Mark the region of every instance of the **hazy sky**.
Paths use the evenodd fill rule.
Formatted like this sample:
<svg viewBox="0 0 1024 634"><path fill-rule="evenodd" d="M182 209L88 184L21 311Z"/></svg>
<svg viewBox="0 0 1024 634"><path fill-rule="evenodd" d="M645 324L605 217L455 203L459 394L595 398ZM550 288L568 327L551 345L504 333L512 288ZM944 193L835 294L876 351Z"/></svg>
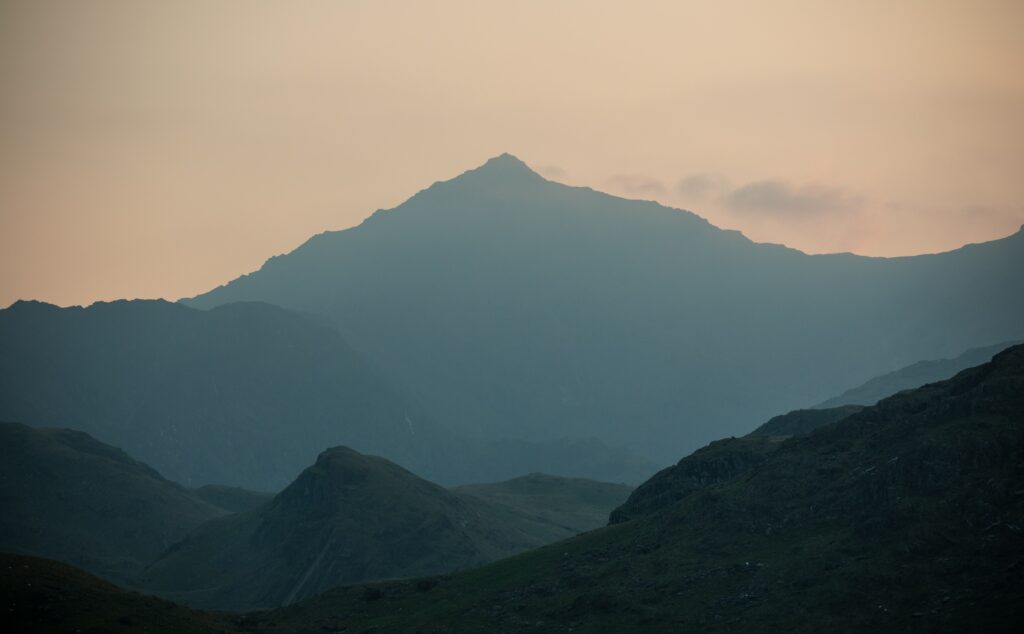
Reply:
<svg viewBox="0 0 1024 634"><path fill-rule="evenodd" d="M1012 233L1024 220L1024 3L1015 0L663 2L527 1L404 2L0 1L0 305L25 297L72 305L102 299L193 295L258 267L268 256L290 250L316 232L352 226L378 208L392 207L437 180L448 179L504 151L513 153L552 179L693 210L719 226L739 229L754 240L784 243L807 251L894 255L939 251Z"/></svg>

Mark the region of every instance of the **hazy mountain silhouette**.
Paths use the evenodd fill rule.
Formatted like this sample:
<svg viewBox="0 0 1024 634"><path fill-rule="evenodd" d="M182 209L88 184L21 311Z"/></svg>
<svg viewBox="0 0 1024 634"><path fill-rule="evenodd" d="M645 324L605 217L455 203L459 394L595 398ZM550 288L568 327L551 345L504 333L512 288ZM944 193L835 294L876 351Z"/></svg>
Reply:
<svg viewBox="0 0 1024 634"><path fill-rule="evenodd" d="M285 610L254 616L253 627L272 632L308 628L440 632L456 627L468 631L783 631L1015 631L1024 615L1024 501L1024 345L997 354L990 363L963 371L950 380L903 392L812 432L787 439L759 436L715 442L637 489L623 508L627 521L481 568L445 577L339 588Z"/></svg>
<svg viewBox="0 0 1024 634"><path fill-rule="evenodd" d="M634 488L630 486L577 478L566 478L537 473L502 482L459 486L453 490L458 493L474 496L496 505L503 506L524 517L536 517L547 523L564 528L568 536L603 526L607 523L610 511L624 503Z"/></svg>
<svg viewBox="0 0 1024 634"><path fill-rule="evenodd" d="M1024 337L1024 293L1018 292L1024 268L1024 233L942 254L886 259L841 254L812 256L777 245L753 243L737 232L720 230L692 213L546 181L513 156L503 155L452 180L435 184L394 209L375 213L356 228L317 235L287 255L270 258L260 270L186 302L203 309L236 301L259 300L336 318L347 340L420 400L439 419L475 436L541 440L569 436L593 436L614 446L630 446L663 463L723 435L745 433L771 415L826 398L869 376L922 359L951 355L970 347Z"/></svg>
<svg viewBox="0 0 1024 634"><path fill-rule="evenodd" d="M251 491L246 489L210 484L191 490L193 495L212 505L231 513L243 512L257 508L270 501L275 495L271 493Z"/></svg>
<svg viewBox="0 0 1024 634"><path fill-rule="evenodd" d="M278 491L294 479L324 448L342 443L395 460L416 472L444 484L491 481L538 471L639 483L657 469L649 462L596 441L566 440L547 444L476 439L453 433L385 379L329 325L265 303L240 303L203 311L161 301L122 301L64 309L36 302L18 302L0 313L0 418L80 429L128 451L170 478L190 486L213 484Z"/></svg>
<svg viewBox="0 0 1024 634"><path fill-rule="evenodd" d="M986 363L997 353L1019 342L1005 342L989 346L970 349L951 359L944 359L921 361L894 371L871 379L859 386L848 390L842 394L825 401L816 407L822 409L833 408L846 405L872 405L885 398L904 390L917 388L929 383L948 379L964 369Z"/></svg>
<svg viewBox="0 0 1024 634"><path fill-rule="evenodd" d="M205 521L224 515L225 511L207 503L116 448L99 442L84 433L65 429L34 429L17 423L0 423L0 550L62 560L121 583L136 574L170 546Z"/></svg>
<svg viewBox="0 0 1024 634"><path fill-rule="evenodd" d="M446 572L478 565L602 525L609 511L629 494L629 487L532 475L524 480L450 491L420 478L389 461L340 447L323 452L314 465L270 502L253 510L207 523L156 561L137 582L144 588L186 604L223 609L250 609L281 605L316 594L340 584L366 580Z"/></svg>

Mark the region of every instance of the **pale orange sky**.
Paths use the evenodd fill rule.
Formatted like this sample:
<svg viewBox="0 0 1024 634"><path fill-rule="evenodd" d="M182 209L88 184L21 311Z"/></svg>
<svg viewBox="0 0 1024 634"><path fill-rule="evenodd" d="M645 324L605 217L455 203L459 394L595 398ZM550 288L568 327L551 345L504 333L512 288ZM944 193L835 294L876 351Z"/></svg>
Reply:
<svg viewBox="0 0 1024 634"><path fill-rule="evenodd" d="M290 250L316 232L353 226L378 208L393 207L436 180L448 179L502 152L511 152L555 180L685 208L759 241L781 242L809 252L848 251L870 255L900 255L944 250L1013 233L1024 221L1024 3L1015 1L617 2L572 1L456 2L0 1L0 306L25 297L67 305L125 297L178 297L196 294L258 267L267 257Z"/></svg>

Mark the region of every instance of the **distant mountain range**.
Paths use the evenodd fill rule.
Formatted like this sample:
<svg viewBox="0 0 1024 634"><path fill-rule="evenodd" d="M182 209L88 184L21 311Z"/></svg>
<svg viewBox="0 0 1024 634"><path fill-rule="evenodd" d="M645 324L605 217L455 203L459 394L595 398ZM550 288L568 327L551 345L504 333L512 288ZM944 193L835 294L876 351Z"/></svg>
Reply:
<svg viewBox="0 0 1024 634"><path fill-rule="evenodd" d="M953 358L921 361L874 378L833 398L827 400L816 406L819 410L848 405L873 405L885 398L904 390L917 388L929 383L948 379L964 369L987 363L997 353L1019 342L1002 343L968 350Z"/></svg>
<svg viewBox="0 0 1024 634"><path fill-rule="evenodd" d="M430 479L446 485L502 480L533 471L638 483L657 470L653 463L590 438L562 439L544 443L507 439L485 439L453 432L388 380L344 341L336 329L320 320L262 303L238 303L204 311L160 301L97 303L88 308L63 308L35 302L19 302L0 312L0 418L39 425L78 428L139 458L170 478L191 487L213 484L276 492L292 481L325 448L342 444L389 458Z"/></svg>
<svg viewBox="0 0 1024 634"><path fill-rule="evenodd" d="M669 463L715 438L746 433L773 414L823 400L863 380L917 361L954 355L968 348L1024 338L1024 233L935 255L893 258L806 254L777 245L753 243L737 232L720 230L692 213L547 181L511 155L503 155L452 180L435 184L396 208L377 212L356 228L317 235L289 254L269 259L259 270L185 302L204 309L240 301L261 301L333 318L347 341L440 421L459 432L486 440L505 437L528 441L592 436L612 446L630 448L658 462Z"/></svg>
<svg viewBox="0 0 1024 634"><path fill-rule="evenodd" d="M777 420L766 432L719 441L683 459L641 485L613 515L612 525L479 568L452 574L339 587L285 608L234 616L185 611L154 599L125 593L66 566L24 557L3 556L4 619L24 631L59 625L69 631L87 626L113 632L139 626L151 631L293 632L300 631L704 631L855 632L954 631L1014 632L1024 616L1024 498L1024 346L1015 346L951 379L899 394L789 437L774 432L795 429L811 419L800 412L791 424ZM303 509L320 499L351 500L348 494L321 496L321 490L369 480L401 482L403 492L413 476L388 463L335 449L273 503ZM544 478L528 478L488 488L492 494L514 496L547 488ZM333 521L329 512L296 524L285 540ZM379 513L403 513L401 490L398 508L388 510L385 495L370 500ZM433 501L440 492L410 489ZM277 533L267 527L267 545ZM209 564L214 581L221 569Z"/></svg>

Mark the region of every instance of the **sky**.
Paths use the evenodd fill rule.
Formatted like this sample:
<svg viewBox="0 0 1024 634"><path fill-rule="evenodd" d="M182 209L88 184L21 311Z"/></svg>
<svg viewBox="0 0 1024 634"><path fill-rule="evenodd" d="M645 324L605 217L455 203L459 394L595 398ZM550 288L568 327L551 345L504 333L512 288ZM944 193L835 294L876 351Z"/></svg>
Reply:
<svg viewBox="0 0 1024 634"><path fill-rule="evenodd" d="M192 296L259 267L270 256L290 251L315 233L355 226L376 209L393 207L437 180L447 180L505 151L517 156L550 179L689 210L758 241L782 243L812 253L847 251L877 257L937 252L1009 235L1024 222L1024 2L996 0L618 2L546 0L436 2L74 1L0 1L0 305L31 298L68 306L120 298Z"/></svg>

